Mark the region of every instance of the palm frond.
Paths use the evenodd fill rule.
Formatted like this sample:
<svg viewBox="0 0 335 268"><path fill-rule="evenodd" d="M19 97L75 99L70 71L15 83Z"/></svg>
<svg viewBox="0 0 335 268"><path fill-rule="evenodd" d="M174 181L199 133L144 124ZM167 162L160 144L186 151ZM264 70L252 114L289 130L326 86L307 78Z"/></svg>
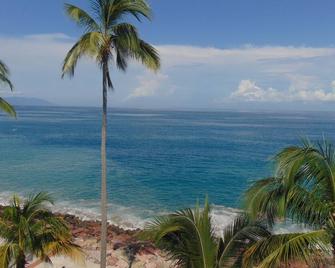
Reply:
<svg viewBox="0 0 335 268"><path fill-rule="evenodd" d="M178 265L182 265L182 267L214 267L216 260L216 250L217 246L213 235L213 231L211 226L209 212L210 208L207 202L203 210L197 208L193 211L189 209L182 210L170 215L156 218L152 223L148 224L142 234L143 239L144 238L153 240L158 247L168 252L170 258L176 260Z"/></svg>
<svg viewBox="0 0 335 268"><path fill-rule="evenodd" d="M92 57L96 59L100 56L100 49L104 42L102 34L98 32L90 32L83 35L80 39L70 50L67 54L63 64L62 73L62 78L66 74L73 76L75 68L79 59L84 55Z"/></svg>
<svg viewBox="0 0 335 268"><path fill-rule="evenodd" d="M281 178L272 177L256 181L246 192L244 198L244 205L247 212L248 212L252 219L262 218L266 219L269 225L273 225L276 219L285 217L287 210L287 191L283 185Z"/></svg>
<svg viewBox="0 0 335 268"><path fill-rule="evenodd" d="M333 203L323 200L317 195L298 185L296 185L289 190L287 201L288 202L287 209L287 215L295 222L305 224L311 226L324 226L329 220L333 216L331 216L333 209Z"/></svg>
<svg viewBox="0 0 335 268"><path fill-rule="evenodd" d="M87 32L93 32L100 31L100 29L99 25L87 12L80 8L76 6L69 4L65 4L65 10L68 16Z"/></svg>
<svg viewBox="0 0 335 268"><path fill-rule="evenodd" d="M13 90L14 88L13 84L12 83L8 77L9 76L3 75L5 74L0 73L0 83L2 83L6 85L7 87L8 85L10 89Z"/></svg>
<svg viewBox="0 0 335 268"><path fill-rule="evenodd" d="M14 87L13 85L9 78L10 74L9 68L7 66L4 62L0 60L0 83L4 83L5 85L9 86L12 91Z"/></svg>
<svg viewBox="0 0 335 268"><path fill-rule="evenodd" d="M324 198L328 199L335 200L335 187L334 164L333 157L330 156L332 150L326 143L324 147L319 143L317 147L309 142L300 147L289 147L281 151L276 158L278 166L278 169L285 181L286 185L290 186L297 183L307 186L310 188L318 188L322 187Z"/></svg>
<svg viewBox="0 0 335 268"><path fill-rule="evenodd" d="M6 268L10 267L11 262L12 264L13 256L14 258L17 254L17 252L18 250L16 245L9 242L6 243L0 246L0 267Z"/></svg>
<svg viewBox="0 0 335 268"><path fill-rule="evenodd" d="M244 253L248 248L256 242L272 235L267 229L265 225L259 221L252 221L246 214L242 214L234 219L233 223L226 227L224 231L224 235L219 249L218 256L218 267L231 267L241 267Z"/></svg>
<svg viewBox="0 0 335 268"><path fill-rule="evenodd" d="M16 117L16 112L14 107L2 98L0 96L0 110L1 110L5 112L9 115L15 117Z"/></svg>
<svg viewBox="0 0 335 268"><path fill-rule="evenodd" d="M158 51L154 47L142 40L140 40L139 47L139 49L135 51L132 51L134 58L138 60L149 69L156 71L160 68L160 59Z"/></svg>
<svg viewBox="0 0 335 268"><path fill-rule="evenodd" d="M15 264L19 260L23 262L26 254L31 254L36 257L40 258L41 261L50 261L50 256L57 255L64 255L76 259L82 256L81 248L72 242L72 235L69 228L64 220L60 217L54 215L45 205L50 204L54 201L49 194L41 192L36 195L32 195L27 199L22 201L19 197L14 196L9 206L5 208L0 221L0 236L2 240L2 244L0 248L0 262L4 264L9 263Z"/></svg>
<svg viewBox="0 0 335 268"><path fill-rule="evenodd" d="M137 1L129 0L115 0L113 1L107 1L107 6L106 10L108 10L107 14L106 15L109 19L106 20L108 27L112 26L115 21L120 21L126 17L127 15L131 15L135 17L138 21L141 21L141 17L144 17L148 19L151 19L151 9L147 2L144 0L135 0Z"/></svg>
<svg viewBox="0 0 335 268"><path fill-rule="evenodd" d="M288 267L292 261L300 261L310 264L318 265L325 261L324 255L326 251L330 254L331 250L329 234L324 230L317 230L305 233L294 233L273 235L267 238L258 241L247 250L244 255L243 264L246 267L269 268L279 267L280 264L284 264Z"/></svg>
<svg viewBox="0 0 335 268"><path fill-rule="evenodd" d="M45 192L41 192L35 195L30 195L24 204L23 208L22 209L22 213L28 220L28 222L30 218L34 218L37 214L39 214L47 212L49 213L49 211L46 207L46 205L54 204L54 201L52 197L49 193Z"/></svg>

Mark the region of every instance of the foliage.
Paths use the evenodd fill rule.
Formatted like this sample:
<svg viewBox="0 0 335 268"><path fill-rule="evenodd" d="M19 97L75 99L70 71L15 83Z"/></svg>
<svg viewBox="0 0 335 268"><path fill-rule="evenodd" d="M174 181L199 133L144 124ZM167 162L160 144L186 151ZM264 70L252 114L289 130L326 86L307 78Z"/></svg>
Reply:
<svg viewBox="0 0 335 268"><path fill-rule="evenodd" d="M78 60L83 56L87 56L94 59L98 63L101 68L109 64L115 64L118 69L125 71L128 65L128 61L131 59L139 61L150 69L156 70L160 67L160 63L158 53L156 49L141 39L135 26L125 21L127 15L133 16L140 21L141 17L150 18L151 14L150 8L144 0L91 0L92 11L92 15L80 8L70 4L66 4L65 7L68 16L80 26L84 31L84 33L75 44L68 53L64 61L63 68L63 77L66 73L73 77ZM113 88L113 86L108 69L106 79L109 88Z"/></svg>
<svg viewBox="0 0 335 268"><path fill-rule="evenodd" d="M289 260L299 260L308 263L314 262L318 263L322 261L320 254L324 256L330 255L335 234L334 223L335 179L334 175L335 167L335 153L333 145L327 140L314 144L307 140L304 140L302 146L294 146L286 148L279 153L275 158L277 165L276 176L255 182L246 193L245 200L246 208L252 218L262 218L267 220L270 226L280 219L284 220L289 219L294 223L308 226L311 231L303 233L283 234L272 237L270 240L262 242L249 251L250 257L253 250L260 250L263 256L267 256L261 263L259 267L274 267L280 262L289 262ZM266 253L262 251L266 247Z"/></svg>
<svg viewBox="0 0 335 268"><path fill-rule="evenodd" d="M251 222L247 216L242 214L233 221L225 230L222 238L218 239L214 235L211 223L210 210L207 200L203 209L198 206L193 210L189 209L182 210L166 216L157 217L155 220L148 224L142 233L141 238L151 240L161 249L167 252L170 258L176 262L181 267L207 268L220 267L241 267L244 253L249 247L259 240L269 236L270 234L260 222Z"/></svg>
<svg viewBox="0 0 335 268"><path fill-rule="evenodd" d="M50 262L50 256L59 255L64 255L75 259L82 258L82 253L81 248L72 242L72 236L70 231L63 219L52 214L45 205L54 203L51 198L47 193L40 193L35 195L31 195L27 200L22 200L16 196L13 197L9 206L5 208L0 220L0 237L2 241L0 248L0 268L12 267L14 265L19 268L25 267L27 256L34 256L45 262Z"/></svg>
<svg viewBox="0 0 335 268"><path fill-rule="evenodd" d="M9 71L8 67L0 60L0 85L2 84L9 87L12 91L13 89L13 85L10 80L9 77L10 72ZM7 113L8 115L16 117L16 113L14 107L12 106L2 98L0 96L0 109Z"/></svg>

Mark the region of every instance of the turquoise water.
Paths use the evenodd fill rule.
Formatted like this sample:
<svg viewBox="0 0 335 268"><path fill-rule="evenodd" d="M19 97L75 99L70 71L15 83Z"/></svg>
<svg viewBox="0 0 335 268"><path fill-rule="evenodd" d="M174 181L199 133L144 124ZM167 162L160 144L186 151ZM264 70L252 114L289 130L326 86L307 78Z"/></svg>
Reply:
<svg viewBox="0 0 335 268"><path fill-rule="evenodd" d="M218 219L227 220L237 211L233 209L239 207L241 194L252 180L270 175L272 170L271 157L282 147L298 143L301 136L307 136L312 139L319 139L324 135L329 138L333 138L335 133L335 113L258 113L236 112L185 112L112 109L109 116L108 141L109 182L108 189L112 221L129 227L139 225L143 220L156 214L194 205L197 199L203 199L207 193L211 202L215 205L215 212ZM98 217L100 174L100 110L95 108L33 107L22 107L18 109L19 118L15 120L0 115L0 197L3 203L14 192L24 195L42 190L52 192L57 200L57 210L74 213L86 217Z"/></svg>

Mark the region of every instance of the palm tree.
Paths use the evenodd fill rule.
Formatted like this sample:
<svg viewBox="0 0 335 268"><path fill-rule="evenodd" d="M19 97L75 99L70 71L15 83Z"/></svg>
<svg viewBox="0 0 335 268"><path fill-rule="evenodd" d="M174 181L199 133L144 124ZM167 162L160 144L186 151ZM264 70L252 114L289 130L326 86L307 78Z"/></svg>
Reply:
<svg viewBox="0 0 335 268"><path fill-rule="evenodd" d="M246 250L259 240L270 236L264 225L259 222L252 222L246 215L242 214L235 219L232 224L225 228L222 239L214 237L210 214L210 207L206 199L204 208L201 210L198 205L194 210L188 209L178 211L170 215L158 217L146 226L140 237L144 239L148 239L153 241L157 247L167 252L170 259L174 260L178 267L208 268L231 267L243 267L243 257Z"/></svg>
<svg viewBox="0 0 335 268"><path fill-rule="evenodd" d="M0 268L6 268L11 267L24 268L26 264L26 256L35 256L44 262L50 262L50 256L61 255L65 255L74 258L81 257L82 253L79 247L71 241L72 237L71 233L65 222L61 218L54 215L46 208L47 203L52 204L53 202L49 194L44 193L40 193L35 195L30 196L27 200L23 201L15 195L9 206L4 209L0 219L0 237L2 241L0 247Z"/></svg>
<svg viewBox="0 0 335 268"><path fill-rule="evenodd" d="M106 162L106 139L107 117L107 89L113 89L112 79L111 81L109 66L114 65L119 70L126 71L129 59L134 59L139 61L151 70L158 70L160 66L160 62L158 52L150 45L141 39L135 26L126 22L127 16L132 16L139 21L143 17L150 19L151 15L151 10L145 0L90 0L92 15L80 8L73 5L67 4L64 6L69 17L77 23L84 31L84 33L70 50L65 58L62 71L64 76L66 73L73 77L75 68L79 59L83 56L88 56L95 60L102 72L102 120L101 143L101 163L102 167L101 178L101 267L105 267L106 263L107 227L107 204L106 175L107 171Z"/></svg>
<svg viewBox="0 0 335 268"><path fill-rule="evenodd" d="M317 265L331 255L331 249L335 255L335 184L335 155L334 146L326 140L314 144L305 140L301 146L292 146L281 151L276 157L277 168L276 176L260 180L254 183L246 193L246 208L252 218L265 218L271 226L279 220L288 219L292 222L310 227L310 232L273 235L271 239L260 241L249 252L250 256L259 260L259 267L274 267L281 262L289 263L290 260L299 260L310 264L313 262ZM260 261L260 253L264 260ZM263 253L259 248L266 249Z"/></svg>
<svg viewBox="0 0 335 268"><path fill-rule="evenodd" d="M9 86L10 89L13 90L13 85L10 80L9 77L9 73L10 73L8 68L0 59L0 84L5 84L3 85ZM0 96L0 109L2 110L11 116L14 116L15 118L16 114L15 109L7 102L2 98Z"/></svg>

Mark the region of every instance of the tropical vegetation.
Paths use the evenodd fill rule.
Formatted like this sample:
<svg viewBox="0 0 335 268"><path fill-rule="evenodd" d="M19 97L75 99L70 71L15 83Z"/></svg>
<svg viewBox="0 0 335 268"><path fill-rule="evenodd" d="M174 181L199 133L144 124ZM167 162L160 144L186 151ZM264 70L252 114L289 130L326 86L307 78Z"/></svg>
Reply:
<svg viewBox="0 0 335 268"><path fill-rule="evenodd" d="M0 268L6 268L11 267L24 268L27 263L27 258L37 257L42 262L51 262L50 256L62 255L77 259L82 257L82 252L79 246L73 243L71 232L63 219L52 214L46 206L54 203L49 194L45 193L40 193L32 195L28 199L23 200L16 196L13 197L9 206L5 207L0 218Z"/></svg>
<svg viewBox="0 0 335 268"><path fill-rule="evenodd" d="M3 85L8 86L12 91L13 89L13 85L9 78L10 73L9 69L6 65L5 63L0 60L0 85ZM0 110L4 111L6 113L11 116L16 116L16 113L14 107L7 102L7 101L0 97Z"/></svg>
<svg viewBox="0 0 335 268"><path fill-rule="evenodd" d="M334 205L335 201L334 175L335 171L335 153L334 146L329 142L325 140L314 144L305 140L302 146L293 146L283 149L275 158L277 166L275 176L259 180L253 183L245 195L245 213L236 218L232 224L225 229L221 239L214 236L210 218L210 208L207 201L202 211L198 206L193 210L187 209L165 216L158 217L146 226L142 236L151 240L160 248L166 251L173 260L182 267L257 267L261 268L276 267L289 267L294 262L304 263L311 267L318 267L330 263L334 255L335 241ZM301 227L305 227L305 231L286 233L276 232L276 224L283 223L290 224L296 224Z"/></svg>
<svg viewBox="0 0 335 268"><path fill-rule="evenodd" d="M238 217L228 226L224 230L223 237L215 237L210 214L210 207L206 199L203 210L196 206L194 210L190 209L181 210L169 215L158 217L146 226L140 237L143 239L149 239L153 241L157 247L167 252L169 258L175 261L177 267L209 268L230 267L243 267L245 262L252 262L244 257L249 248L260 240L268 238L271 234L263 223L259 221L251 221L247 215L242 214Z"/></svg>
<svg viewBox="0 0 335 268"><path fill-rule="evenodd" d="M269 226L273 226L278 220L290 219L290 223L295 223L309 228L309 231L301 233L282 234L267 241L262 242L259 247L266 247L273 252L263 261L269 265L264 267L274 267L281 261L287 262L291 259L295 259L303 261L310 264L313 263L317 265L321 262L328 260L331 255L335 256L335 205L335 156L334 145L326 140L314 144L307 140L304 140L302 146L293 146L283 149L275 158L277 165L277 170L275 176L256 181L246 193L246 208L252 218L262 218L267 221Z"/></svg>
<svg viewBox="0 0 335 268"><path fill-rule="evenodd" d="M160 66L160 62L158 54L155 48L140 38L138 31L135 26L126 20L131 16L140 21L142 17L150 19L151 15L151 9L145 0L90 0L91 8L91 14L76 6L66 3L65 8L68 16L78 24L83 29L84 33L74 45L67 54L62 68L63 76L66 74L73 76L78 60L83 56L87 56L93 59L101 69L102 75L102 119L101 142L101 164L102 168L101 173L101 267L106 267L107 227L107 168L106 157L107 125L107 89L114 89L110 73L110 64L120 70L125 71L127 68L129 60L136 60L140 62L150 69L154 70L158 70Z"/></svg>

